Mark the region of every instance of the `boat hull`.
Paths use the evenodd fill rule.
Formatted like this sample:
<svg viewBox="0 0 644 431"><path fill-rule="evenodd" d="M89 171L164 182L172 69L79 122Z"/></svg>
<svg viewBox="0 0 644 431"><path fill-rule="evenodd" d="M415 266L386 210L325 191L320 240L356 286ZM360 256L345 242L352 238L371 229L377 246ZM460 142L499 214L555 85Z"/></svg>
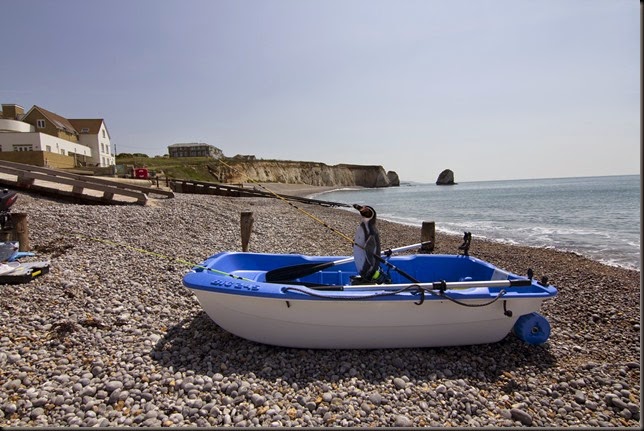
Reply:
<svg viewBox="0 0 644 431"><path fill-rule="evenodd" d="M193 291L201 305L211 319L228 332L255 342L288 347L322 349L365 349L430 347L481 344L498 342L509 334L519 317L539 310L542 301L555 295L557 290L551 286L508 287L503 295L499 295L502 289L479 287L443 292L427 292L423 294L413 289L395 294L396 287L372 287L361 289L331 291L312 289L297 284L261 282L266 271L284 264L279 255L274 255L276 262L264 263L267 255L258 256L260 270L241 269L242 262L253 262L251 253L235 253L237 271L226 266L226 257L234 255L224 253L210 258L184 277L184 285ZM341 274L337 280L346 280L353 273L350 263L314 276L315 280L332 279L337 272ZM490 269L489 278L502 279L513 275L493 267L482 261L477 261ZM433 264L435 255L419 255L409 267ZM247 259L240 259L240 255L246 255Z"/></svg>

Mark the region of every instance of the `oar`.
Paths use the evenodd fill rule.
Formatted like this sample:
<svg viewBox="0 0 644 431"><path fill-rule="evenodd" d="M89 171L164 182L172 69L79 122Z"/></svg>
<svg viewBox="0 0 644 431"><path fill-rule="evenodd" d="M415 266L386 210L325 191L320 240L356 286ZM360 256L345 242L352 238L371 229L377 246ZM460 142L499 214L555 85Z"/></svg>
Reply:
<svg viewBox="0 0 644 431"><path fill-rule="evenodd" d="M354 256L339 260L321 263L308 263L284 267L271 270L266 273L266 282L282 282L292 280L306 276L333 266L354 261ZM387 250L381 254L387 256L392 253L400 252L419 247L431 243L431 240L419 243ZM375 256L382 262L388 263L381 257Z"/></svg>

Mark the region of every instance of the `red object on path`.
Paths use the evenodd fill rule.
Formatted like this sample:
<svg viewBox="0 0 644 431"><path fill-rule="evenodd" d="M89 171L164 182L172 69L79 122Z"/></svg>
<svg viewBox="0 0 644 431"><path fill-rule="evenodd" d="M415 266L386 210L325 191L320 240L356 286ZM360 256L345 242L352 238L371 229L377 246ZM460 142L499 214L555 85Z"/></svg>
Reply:
<svg viewBox="0 0 644 431"><path fill-rule="evenodd" d="M148 169L146 168L135 168L134 171L134 177L138 179L148 179L148 174L149 176Z"/></svg>

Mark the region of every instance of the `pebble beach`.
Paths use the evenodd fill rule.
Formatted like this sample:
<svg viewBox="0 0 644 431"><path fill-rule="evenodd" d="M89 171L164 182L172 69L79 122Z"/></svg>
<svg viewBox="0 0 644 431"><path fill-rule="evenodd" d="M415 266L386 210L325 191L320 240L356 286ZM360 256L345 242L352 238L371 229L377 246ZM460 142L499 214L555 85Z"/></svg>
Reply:
<svg viewBox="0 0 644 431"><path fill-rule="evenodd" d="M553 329L548 342L539 346L526 345L510 334L499 343L457 347L369 350L316 350L284 348L258 344L229 334L209 319L192 293L182 286L182 276L205 258L220 251L241 251L240 212L252 210L254 221L249 252L351 255L351 245L307 214L352 237L359 219L357 212L298 203L299 210L278 199L177 194L173 199L152 199L145 205L80 205L20 192L12 212L28 213L31 249L36 255L20 261L50 261L49 272L25 284L0 285L0 427L428 427L640 427L641 272L602 264L577 255L548 249L514 246L479 240L474 231L470 254L521 275L531 268L538 279L545 275L559 290L558 296L544 303L541 310ZM379 220L383 249L420 242L420 228ZM456 253L463 237L437 233L434 253ZM305 196L322 188L267 186L278 193Z"/></svg>

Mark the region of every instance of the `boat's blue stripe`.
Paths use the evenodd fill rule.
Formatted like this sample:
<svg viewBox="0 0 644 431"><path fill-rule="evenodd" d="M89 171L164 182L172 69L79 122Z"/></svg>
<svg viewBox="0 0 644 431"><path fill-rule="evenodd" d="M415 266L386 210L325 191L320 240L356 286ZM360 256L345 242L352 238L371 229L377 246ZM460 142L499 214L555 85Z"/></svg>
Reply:
<svg viewBox="0 0 644 431"><path fill-rule="evenodd" d="M191 289L236 295L264 298L271 298L283 300L326 300L323 298L311 296L300 292L284 290L283 287L290 287L301 288L301 286L282 284L273 284L234 279L205 273L194 273L184 276L184 285ZM533 285L528 287L503 288L506 292L502 299L531 298L548 298L554 296L557 291L553 288L545 288ZM497 296L501 288L478 288L466 290L448 290L449 297L460 300L488 300ZM328 296L331 301L333 296L358 298L372 295L377 292L384 292L376 290L349 290L341 291L319 290L311 289L320 295ZM408 292L404 292L370 299L382 301L398 301L417 300L421 295ZM424 300L446 300L438 296L427 294ZM207 281L203 279L207 277Z"/></svg>

